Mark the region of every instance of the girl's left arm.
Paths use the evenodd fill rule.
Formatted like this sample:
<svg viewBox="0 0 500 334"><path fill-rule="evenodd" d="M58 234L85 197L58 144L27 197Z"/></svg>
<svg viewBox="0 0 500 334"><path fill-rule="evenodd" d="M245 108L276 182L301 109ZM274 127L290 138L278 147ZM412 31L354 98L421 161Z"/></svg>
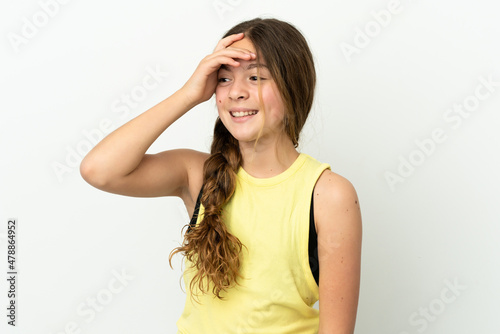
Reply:
<svg viewBox="0 0 500 334"><path fill-rule="evenodd" d="M349 181L336 173L326 170L319 179L315 188L314 211L318 241L318 252L320 272L319 287L319 311L320 315L319 334L354 334L359 294L362 233L361 215L358 197L354 188Z"/></svg>

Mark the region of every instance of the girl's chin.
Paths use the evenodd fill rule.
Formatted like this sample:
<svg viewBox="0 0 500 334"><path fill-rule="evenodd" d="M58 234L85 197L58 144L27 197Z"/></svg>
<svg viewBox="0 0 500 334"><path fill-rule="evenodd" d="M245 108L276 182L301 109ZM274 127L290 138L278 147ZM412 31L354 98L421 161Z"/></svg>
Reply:
<svg viewBox="0 0 500 334"><path fill-rule="evenodd" d="M230 124L232 123L226 124L223 119L223 123L228 131L230 132L233 137L239 141L246 142L251 142L255 141L258 136L259 136L260 128L256 128L255 126L249 127L251 126L245 126L233 124Z"/></svg>
<svg viewBox="0 0 500 334"><path fill-rule="evenodd" d="M239 141L241 145L241 143L254 143L257 138L257 134L252 135L248 134L235 133L231 133L235 139Z"/></svg>

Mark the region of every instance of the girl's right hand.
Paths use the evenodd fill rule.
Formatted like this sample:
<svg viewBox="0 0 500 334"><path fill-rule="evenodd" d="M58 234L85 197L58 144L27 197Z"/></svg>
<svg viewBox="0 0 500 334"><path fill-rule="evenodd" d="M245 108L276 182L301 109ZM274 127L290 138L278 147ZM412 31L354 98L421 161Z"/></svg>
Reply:
<svg viewBox="0 0 500 334"><path fill-rule="evenodd" d="M234 59L252 60L256 58L256 55L245 49L229 47L235 42L244 38L244 33L239 33L227 37L220 40L213 53L203 58L193 74L181 89L186 95L191 105L194 106L208 100L214 94L217 83L217 73L221 65L226 65L236 67L241 64Z"/></svg>

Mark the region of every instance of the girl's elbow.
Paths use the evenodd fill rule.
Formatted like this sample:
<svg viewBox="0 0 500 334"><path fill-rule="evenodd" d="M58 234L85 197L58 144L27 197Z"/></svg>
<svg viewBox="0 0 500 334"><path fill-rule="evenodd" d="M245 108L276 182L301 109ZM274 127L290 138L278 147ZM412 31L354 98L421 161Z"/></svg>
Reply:
<svg viewBox="0 0 500 334"><path fill-rule="evenodd" d="M80 164L79 170L82 177L86 182L95 187L100 189L105 188L108 181L105 176L103 172L98 169L93 161L87 157L85 157Z"/></svg>

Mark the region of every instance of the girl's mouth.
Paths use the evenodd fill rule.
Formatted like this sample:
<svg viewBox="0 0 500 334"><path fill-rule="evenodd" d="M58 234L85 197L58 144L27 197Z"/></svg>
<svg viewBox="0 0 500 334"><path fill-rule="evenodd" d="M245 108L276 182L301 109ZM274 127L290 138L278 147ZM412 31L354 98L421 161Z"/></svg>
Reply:
<svg viewBox="0 0 500 334"><path fill-rule="evenodd" d="M238 118L247 116L251 116L257 114L258 112L257 110L254 110L250 111L230 111L231 116L235 118Z"/></svg>

